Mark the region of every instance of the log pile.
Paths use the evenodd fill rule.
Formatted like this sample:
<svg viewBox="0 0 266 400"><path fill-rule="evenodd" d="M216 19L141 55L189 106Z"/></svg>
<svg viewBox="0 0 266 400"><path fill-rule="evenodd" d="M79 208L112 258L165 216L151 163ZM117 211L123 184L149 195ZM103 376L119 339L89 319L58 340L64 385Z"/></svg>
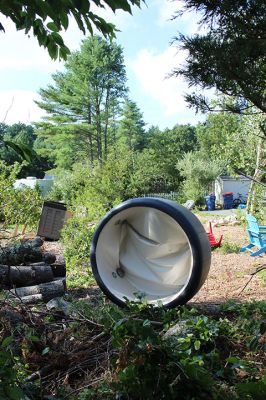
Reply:
<svg viewBox="0 0 266 400"><path fill-rule="evenodd" d="M65 263L56 263L56 257L54 254L43 252L42 248L43 242L41 238L35 237L34 239L25 241L5 247L0 248L0 288L4 289L6 297L13 299L18 302L29 303L34 303L40 301L46 302L56 297L62 296L66 290L66 283L65 278L66 272Z"/></svg>

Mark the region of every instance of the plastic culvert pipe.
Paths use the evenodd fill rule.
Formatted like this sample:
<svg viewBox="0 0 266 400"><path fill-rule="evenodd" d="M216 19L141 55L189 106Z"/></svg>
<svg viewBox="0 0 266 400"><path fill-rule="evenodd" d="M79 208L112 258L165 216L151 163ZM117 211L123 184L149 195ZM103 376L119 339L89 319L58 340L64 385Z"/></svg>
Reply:
<svg viewBox="0 0 266 400"><path fill-rule="evenodd" d="M91 247L91 265L94 276L99 286L109 299L120 306L125 306L127 299L131 301L141 297L151 304L161 303L168 308L184 304L194 296L203 284L208 274L211 260L211 250L207 235L202 225L195 215L184 207L168 200L156 198L136 198L124 202L107 213L98 226L94 234Z"/></svg>

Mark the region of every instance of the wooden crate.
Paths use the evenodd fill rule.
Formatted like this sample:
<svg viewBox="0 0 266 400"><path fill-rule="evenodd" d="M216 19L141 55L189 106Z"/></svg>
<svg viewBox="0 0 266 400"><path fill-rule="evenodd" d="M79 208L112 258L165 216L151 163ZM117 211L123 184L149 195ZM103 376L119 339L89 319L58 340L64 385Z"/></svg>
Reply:
<svg viewBox="0 0 266 400"><path fill-rule="evenodd" d="M64 203L55 202L51 201L45 201L43 204L42 211L40 219L38 228L37 235L49 239L59 240L60 236L60 232L64 224L66 219L69 218L69 214Z"/></svg>

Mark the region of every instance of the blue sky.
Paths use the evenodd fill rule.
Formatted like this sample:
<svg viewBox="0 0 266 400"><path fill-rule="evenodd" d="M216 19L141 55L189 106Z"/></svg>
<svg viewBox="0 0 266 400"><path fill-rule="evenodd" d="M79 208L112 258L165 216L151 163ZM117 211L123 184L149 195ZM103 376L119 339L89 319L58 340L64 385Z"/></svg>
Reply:
<svg viewBox="0 0 266 400"><path fill-rule="evenodd" d="M129 96L138 106L143 114L143 118L147 125L157 125L162 129L173 126L178 123L197 123L203 116L195 115L194 111L189 109L184 101L183 96L188 90L186 83L180 78L166 78L173 68L185 61L185 54L177 51L176 47L170 46L170 41L178 31L189 34L197 30L197 16L189 14L180 19L172 21L170 19L176 9L180 7L180 1L162 0L146 0L147 6L143 6L141 10L133 8L133 16L123 12L119 12L115 15L109 10L101 11L101 15L115 24L120 31L117 35L117 42L123 47L128 80ZM22 32L17 32L11 21L2 19L0 14L0 19L5 27L7 33L0 33L0 52L1 56L0 69L0 122L5 122L10 124L21 121L27 123L39 120L44 113L35 105L33 100L38 98L38 90L45 87L52 82L51 74L63 69L63 63L51 61L45 49L39 47L37 41L33 36L29 38ZM74 24L70 24L68 31L63 34L65 42L72 50L79 49L80 43L84 37Z"/></svg>

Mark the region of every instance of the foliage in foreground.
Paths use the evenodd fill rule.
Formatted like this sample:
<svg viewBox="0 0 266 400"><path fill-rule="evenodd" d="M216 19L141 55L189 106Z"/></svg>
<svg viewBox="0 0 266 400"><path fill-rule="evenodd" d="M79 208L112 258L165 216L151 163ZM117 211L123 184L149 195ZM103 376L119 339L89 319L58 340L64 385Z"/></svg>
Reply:
<svg viewBox="0 0 266 400"><path fill-rule="evenodd" d="M62 232L62 241L64 245L64 257L66 261L67 271L67 287L86 287L94 281L92 274L89 269L89 263L90 247L92 238L96 225L89 220L88 217L77 216L72 218L71 218L65 226Z"/></svg>
<svg viewBox="0 0 266 400"><path fill-rule="evenodd" d="M65 60L70 51L64 42L62 37L59 32L68 29L70 19L72 18L84 35L88 30L92 35L94 27L104 35L114 37L116 29L112 23L108 23L104 18L92 11L91 5L101 8L108 6L114 12L120 9L125 11L131 13L131 7L136 5L140 8L141 0L102 0L76 1L62 0L55 2L52 0L45 1L35 0L26 1L20 0L10 0L0 4L0 13L12 20L18 30L23 30L26 35L30 33L38 39L39 45L48 49L49 54L52 59L60 58ZM0 31L5 31L4 26L0 22Z"/></svg>
<svg viewBox="0 0 266 400"><path fill-rule="evenodd" d="M154 309L140 302L128 304L128 309L122 310L113 305L107 304L99 297L91 297L90 300L73 300L67 316L57 311L48 313L41 309L20 312L20 321L15 326L10 323L11 318L3 318L4 313L11 312L6 305L3 313L3 303L0 318L1 349L0 368L1 395L6 399L24 399L27 393L28 398L37 400L45 396L60 400L67 398L71 400L126 399L183 399L188 400L207 399L263 400L266 388L266 375L264 369L266 344L265 339L266 327L265 302L258 302L239 304L231 301L217 308L210 309L199 306L184 306L168 311L159 307ZM30 382L36 369L41 371L42 381Z"/></svg>
<svg viewBox="0 0 266 400"><path fill-rule="evenodd" d="M7 167L4 163L0 162L0 218L6 227L11 224L22 224L29 227L36 227L36 225L40 215L42 201L38 191L34 189L26 188L19 190L13 188L16 177L21 167L16 163L12 166Z"/></svg>
<svg viewBox="0 0 266 400"><path fill-rule="evenodd" d="M174 75L185 77L189 85L198 86L201 90L213 88L226 95L238 97L239 101L235 106L228 104L227 109L232 112L240 113L244 110L260 113L265 113L265 50L264 34L265 30L266 10L265 1L261 0L248 1L244 0L219 0L215 1L197 0L184 0L184 11L195 11L201 14L201 22L204 26L203 33L197 33L192 36L180 35L174 39L189 53L185 65L174 70ZM204 96L194 93L186 96L186 100L198 110L205 112L211 110L212 106ZM254 106L258 109L251 109L250 105ZM181 14L177 13L176 17Z"/></svg>

